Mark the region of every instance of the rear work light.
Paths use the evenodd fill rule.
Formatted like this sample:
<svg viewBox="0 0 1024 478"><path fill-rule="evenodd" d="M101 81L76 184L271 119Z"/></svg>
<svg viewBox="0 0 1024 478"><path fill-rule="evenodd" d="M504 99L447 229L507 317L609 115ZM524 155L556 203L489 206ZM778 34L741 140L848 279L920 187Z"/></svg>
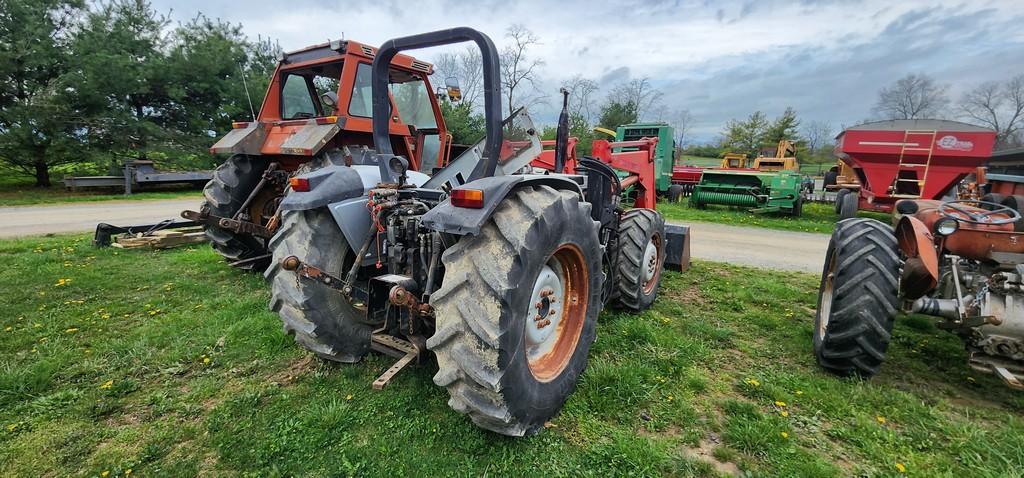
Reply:
<svg viewBox="0 0 1024 478"><path fill-rule="evenodd" d="M474 189L453 189L451 195L451 204L457 207L478 209L483 208L484 202L484 198L483 191Z"/></svg>
<svg viewBox="0 0 1024 478"><path fill-rule="evenodd" d="M298 192L307 192L310 190L309 183L308 179L296 177L289 178L289 184L293 191Z"/></svg>

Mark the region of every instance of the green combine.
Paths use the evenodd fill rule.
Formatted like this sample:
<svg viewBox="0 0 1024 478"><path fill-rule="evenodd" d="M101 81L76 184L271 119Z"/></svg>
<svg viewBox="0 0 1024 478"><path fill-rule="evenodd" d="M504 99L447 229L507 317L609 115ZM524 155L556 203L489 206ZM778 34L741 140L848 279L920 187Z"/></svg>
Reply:
<svg viewBox="0 0 1024 478"><path fill-rule="evenodd" d="M708 205L721 205L746 208L755 213L780 213L797 217L801 215L803 202L802 189L802 177L799 173L792 143L784 140L780 142L775 157L759 157L755 159L753 168L727 169L708 169L704 171L690 198L690 205L701 210Z"/></svg>

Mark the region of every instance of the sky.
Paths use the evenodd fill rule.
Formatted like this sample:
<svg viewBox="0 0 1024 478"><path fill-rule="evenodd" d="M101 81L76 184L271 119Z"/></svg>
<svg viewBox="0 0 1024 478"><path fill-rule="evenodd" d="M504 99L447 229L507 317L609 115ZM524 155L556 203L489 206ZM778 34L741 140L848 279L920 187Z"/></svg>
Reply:
<svg viewBox="0 0 1024 478"><path fill-rule="evenodd" d="M456 26L468 26L489 34L500 48L507 28L516 23L526 26L541 39L530 53L546 61L540 73L542 89L554 99L561 82L579 73L602 84L601 98L615 83L646 76L664 95L665 110L688 109L692 116L691 141L713 141L730 118L744 118L757 109L774 118L791 105L803 122L828 121L837 129L874 117L872 111L879 89L910 73L926 73L946 86L953 101L981 82L1005 80L1024 71L1024 0L972 0L941 2L865 0L723 1L561 1L509 0L505 1L395 0L255 0L227 2L204 0L153 0L154 8L184 22L198 14L242 24L249 37L275 38L286 51L342 37L376 45L394 37ZM530 111L537 122L551 124L557 119L557 100ZM428 62L440 50L412 53Z"/></svg>

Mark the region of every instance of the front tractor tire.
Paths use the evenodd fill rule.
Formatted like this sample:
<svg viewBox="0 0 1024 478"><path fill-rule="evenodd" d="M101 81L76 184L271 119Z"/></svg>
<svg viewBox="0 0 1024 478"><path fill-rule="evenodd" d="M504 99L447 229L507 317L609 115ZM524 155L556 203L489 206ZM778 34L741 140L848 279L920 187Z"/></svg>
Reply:
<svg viewBox="0 0 1024 478"><path fill-rule="evenodd" d="M517 436L536 433L561 409L587 365L590 346L594 340L597 316L602 308L602 251L598 236L598 224L591 219L590 204L581 201L576 193L541 186L518 189L503 201L478 235L464 237L442 255L445 271L441 287L430 297L436 316L436 333L427 340L427 347L436 354L439 369L433 382L446 388L450 396L449 405L481 427L504 435Z"/></svg>
<svg viewBox="0 0 1024 478"><path fill-rule="evenodd" d="M269 165L269 159L260 156L232 155L215 170L211 179L204 188L204 201L202 207L215 216L231 218L236 214L261 179L263 173ZM202 227L214 250L231 263L254 258L268 254L265 240L246 234L238 233L208 224ZM264 260L245 263L239 267L247 270L258 271L264 270L268 263Z"/></svg>
<svg viewBox="0 0 1024 478"><path fill-rule="evenodd" d="M338 291L320 283L301 278L282 267L282 261L289 256L295 256L336 277L344 277L355 256L328 210L321 208L312 210L283 212L281 227L269 243L274 257L264 275L271 285L270 309L279 315L285 332L294 336L296 342L323 359L343 363L356 363L369 352L371 327L365 323L365 312L355 307Z"/></svg>
<svg viewBox="0 0 1024 478"><path fill-rule="evenodd" d="M877 373L885 358L898 306L898 278L901 265L896 238L891 227L876 220L857 218L840 221L836 226L828 246L821 282L814 328L813 347L818 364L836 375L869 378Z"/></svg>
<svg viewBox="0 0 1024 478"><path fill-rule="evenodd" d="M618 302L623 308L637 312L645 310L651 306L656 298L665 259L665 221L658 212L648 209L633 209L624 213L620 221L618 238L616 295Z"/></svg>

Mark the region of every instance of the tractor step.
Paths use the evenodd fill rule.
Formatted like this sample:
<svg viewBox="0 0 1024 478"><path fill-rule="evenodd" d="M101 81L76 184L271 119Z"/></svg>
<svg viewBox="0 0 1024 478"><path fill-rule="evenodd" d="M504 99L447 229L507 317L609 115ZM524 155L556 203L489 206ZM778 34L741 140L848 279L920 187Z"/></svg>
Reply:
<svg viewBox="0 0 1024 478"><path fill-rule="evenodd" d="M372 385L373 389L378 390L382 390L390 381L395 376L406 366L419 356L420 350L412 342L389 335L380 333L376 333L371 336L371 349L384 354L398 358L400 359L395 363L375 380Z"/></svg>

